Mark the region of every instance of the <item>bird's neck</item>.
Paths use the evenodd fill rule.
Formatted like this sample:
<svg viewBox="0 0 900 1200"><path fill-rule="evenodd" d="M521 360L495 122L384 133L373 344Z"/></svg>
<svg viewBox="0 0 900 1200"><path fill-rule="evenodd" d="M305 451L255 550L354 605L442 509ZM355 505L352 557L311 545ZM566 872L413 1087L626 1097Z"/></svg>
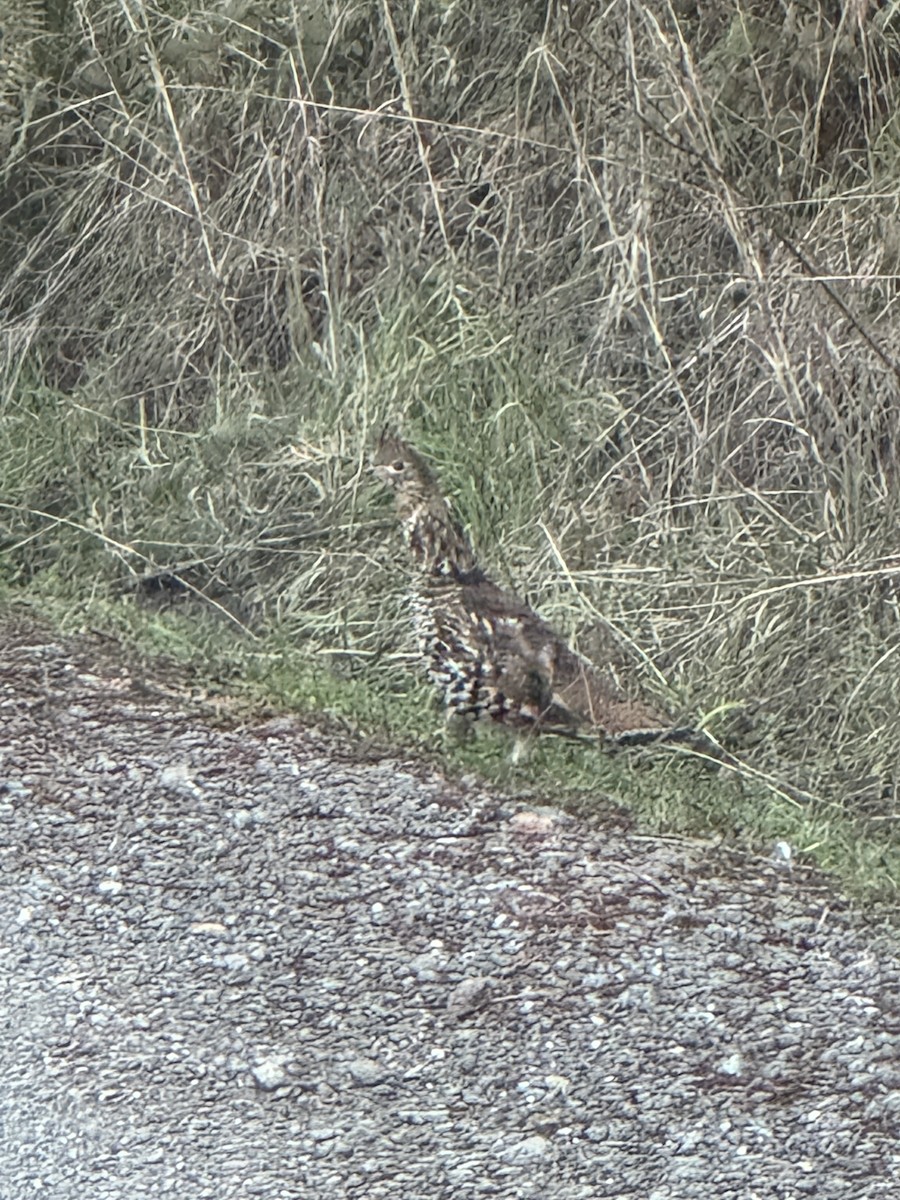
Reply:
<svg viewBox="0 0 900 1200"><path fill-rule="evenodd" d="M404 532L407 544L419 570L427 576L452 580L464 580L478 573L478 566L471 546L461 526L453 515L447 503L442 500L412 506L403 515Z"/></svg>

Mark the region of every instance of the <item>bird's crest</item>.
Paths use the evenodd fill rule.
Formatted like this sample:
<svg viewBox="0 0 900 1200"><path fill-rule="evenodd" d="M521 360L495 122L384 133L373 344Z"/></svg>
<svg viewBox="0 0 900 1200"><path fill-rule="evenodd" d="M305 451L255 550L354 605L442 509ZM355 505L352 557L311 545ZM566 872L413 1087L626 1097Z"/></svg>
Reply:
<svg viewBox="0 0 900 1200"><path fill-rule="evenodd" d="M438 484L435 476L421 455L399 437L386 431L381 434L377 442L373 458L373 471L385 483L398 490L415 491L423 494L432 492L439 494Z"/></svg>
<svg viewBox="0 0 900 1200"><path fill-rule="evenodd" d="M419 568L428 576L459 580L477 571L477 564L466 534L443 495L435 475L419 453L396 435L383 433L376 446L373 458L373 472L393 490L406 541Z"/></svg>

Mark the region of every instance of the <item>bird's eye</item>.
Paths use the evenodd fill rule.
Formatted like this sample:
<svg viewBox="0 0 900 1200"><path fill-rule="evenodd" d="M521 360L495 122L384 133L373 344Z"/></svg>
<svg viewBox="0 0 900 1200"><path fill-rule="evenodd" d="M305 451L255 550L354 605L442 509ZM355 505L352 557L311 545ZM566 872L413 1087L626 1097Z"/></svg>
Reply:
<svg viewBox="0 0 900 1200"><path fill-rule="evenodd" d="M405 463L401 460L396 460L392 465L392 470L400 474L405 468Z"/></svg>

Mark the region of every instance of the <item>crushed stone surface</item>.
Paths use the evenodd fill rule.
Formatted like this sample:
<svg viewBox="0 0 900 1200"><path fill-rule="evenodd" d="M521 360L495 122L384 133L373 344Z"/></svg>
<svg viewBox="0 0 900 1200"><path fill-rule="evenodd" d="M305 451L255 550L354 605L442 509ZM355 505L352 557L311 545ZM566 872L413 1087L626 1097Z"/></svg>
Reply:
<svg viewBox="0 0 900 1200"><path fill-rule="evenodd" d="M0 1191L3 1200L323 1198L454 1198L859 1200L900 1195L900 942L894 933L865 924L820 878L696 843L642 837L510 799L283 718L237 728L216 727L186 700L145 687L86 643L71 645L16 625L0 631Z"/></svg>

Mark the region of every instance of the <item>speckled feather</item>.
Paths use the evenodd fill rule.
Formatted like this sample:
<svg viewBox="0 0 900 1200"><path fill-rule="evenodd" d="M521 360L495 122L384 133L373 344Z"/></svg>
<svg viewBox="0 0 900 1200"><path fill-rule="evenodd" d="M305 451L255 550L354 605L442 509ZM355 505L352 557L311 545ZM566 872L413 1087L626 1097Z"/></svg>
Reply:
<svg viewBox="0 0 900 1200"><path fill-rule="evenodd" d="M470 544L429 468L417 453L399 439L386 437L378 444L374 467L376 474L393 489L407 544L418 569L412 600L414 624L430 678L440 690L448 710L460 718L490 720L521 731L549 732L573 736L583 730L622 744L691 739L695 731L675 727L671 718L651 705L625 696L610 677L570 649L561 637L527 605L492 582L479 567Z"/></svg>

